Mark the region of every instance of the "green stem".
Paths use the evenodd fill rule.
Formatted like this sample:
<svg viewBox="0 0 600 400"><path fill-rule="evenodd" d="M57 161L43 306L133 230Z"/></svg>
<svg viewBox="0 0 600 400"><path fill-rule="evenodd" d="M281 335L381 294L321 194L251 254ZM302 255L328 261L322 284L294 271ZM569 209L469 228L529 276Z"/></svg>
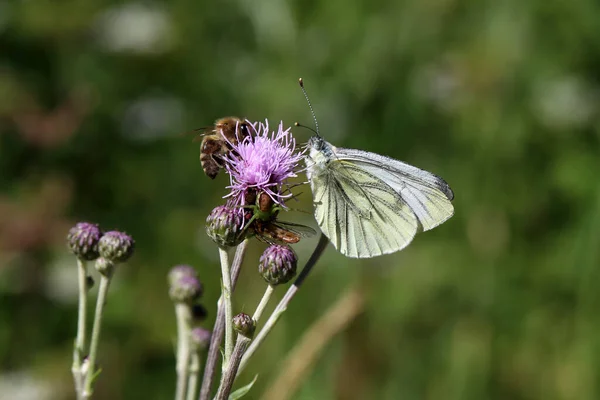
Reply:
<svg viewBox="0 0 600 400"><path fill-rule="evenodd" d="M92 386L96 371L95 372L95 367L99 342L104 307L110 283L111 278L105 275L101 275L97 301L90 345L90 350L88 362L88 367L83 392L81 396L83 400L86 400L90 398L93 392Z"/></svg>
<svg viewBox="0 0 600 400"><path fill-rule="evenodd" d="M190 356L190 342L191 318L191 310L189 305L185 303L177 303L175 307L177 323L178 336L177 353L177 363L176 367L177 373L177 382L175 400L185 400L189 370Z"/></svg>
<svg viewBox="0 0 600 400"><path fill-rule="evenodd" d="M199 353L196 351L191 354L191 359L189 372L188 389L186 400L193 400L195 399L198 386L200 369L200 358Z"/></svg>
<svg viewBox="0 0 600 400"><path fill-rule="evenodd" d="M221 383L217 393L216 400L227 400L229 396L237 375L241 360L252 339L239 334L230 361L229 366L224 373Z"/></svg>
<svg viewBox="0 0 600 400"><path fill-rule="evenodd" d="M74 346L72 372L73 375L77 399L81 399L83 387L83 377L81 369L82 360L85 353L86 341L86 325L87 295L88 291L87 284L87 263L77 257L78 275L78 287L79 291L78 308L78 314L77 331Z"/></svg>
<svg viewBox="0 0 600 400"><path fill-rule="evenodd" d="M211 392L214 375L216 371L216 364L220 357L220 347L223 336L225 322L224 307L221 294L218 304L217 313L210 344L204 368L203 379L199 396L199 400L208 400ZM231 269L232 289L234 291L248 244L249 240L245 239L237 248L233 261Z"/></svg>
<svg viewBox="0 0 600 400"><path fill-rule="evenodd" d="M268 285L258 306L257 307L255 312L253 316L255 323L259 323L258 322L268 303L274 291L275 287L271 285Z"/></svg>
<svg viewBox="0 0 600 400"><path fill-rule="evenodd" d="M247 365L249 360L268 335L280 318L295 295L329 243L327 237L323 234L321 234L319 241L309 260L308 260L303 269L293 283L268 319L265 325L254 339L252 343L244 355L241 361L238 372L239 374Z"/></svg>
<svg viewBox="0 0 600 400"><path fill-rule="evenodd" d="M219 250L222 274L222 299L224 303L225 313L225 348L224 355L223 370L226 370L233 351L234 344L233 339L233 325L232 318L233 320L232 302L231 279L229 263L229 258L227 250L220 248Z"/></svg>

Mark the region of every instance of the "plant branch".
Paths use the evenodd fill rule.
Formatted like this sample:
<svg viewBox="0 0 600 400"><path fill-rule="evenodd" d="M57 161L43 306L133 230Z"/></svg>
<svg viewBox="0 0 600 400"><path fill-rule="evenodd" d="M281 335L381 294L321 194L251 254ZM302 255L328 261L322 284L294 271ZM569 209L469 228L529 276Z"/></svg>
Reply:
<svg viewBox="0 0 600 400"><path fill-rule="evenodd" d="M237 341L230 360L229 366L223 376L216 398L216 400L227 400L230 394L238 372L238 368L245 352L251 340L251 339L238 333Z"/></svg>
<svg viewBox="0 0 600 400"><path fill-rule="evenodd" d="M175 307L177 323L178 340L177 349L177 363L176 367L177 373L177 382L175 400L184 400L186 397L187 382L189 373L190 353L190 345L191 313L190 306L185 303L177 303Z"/></svg>
<svg viewBox="0 0 600 400"><path fill-rule="evenodd" d="M196 397L197 388L199 379L200 365L200 357L198 351L194 351L191 355L191 358L189 370L189 376L186 400L194 400Z"/></svg>
<svg viewBox="0 0 600 400"><path fill-rule="evenodd" d="M275 287L271 285L268 285L263 296L260 301L252 318L255 322L257 324L268 303L274 291Z"/></svg>
<svg viewBox="0 0 600 400"><path fill-rule="evenodd" d="M96 368L95 367L99 342L103 314L103 310L106 300L111 278L103 274L101 276L95 313L90 346L90 350L88 362L88 367L83 392L81 397L85 400L89 399L92 394L92 387L96 372Z"/></svg>
<svg viewBox="0 0 600 400"><path fill-rule="evenodd" d="M249 360L266 338L277 322L280 317L285 311L290 302L295 295L314 266L327 246L329 241L325 235L322 232L316 247L311 256L295 281L290 287L271 315L250 346L244 356L239 367L238 373L242 371L247 365Z"/></svg>
<svg viewBox="0 0 600 400"><path fill-rule="evenodd" d="M77 257L79 298L78 303L78 314L77 331L74 346L72 372L74 380L77 399L81 399L83 388L83 377L81 368L82 362L86 349L86 330L87 308L87 296L88 292L87 279L87 263Z"/></svg>
<svg viewBox="0 0 600 400"><path fill-rule="evenodd" d="M221 297L218 303L217 313L207 357L205 364L203 377L199 400L207 400L209 399L217 363L220 353L219 349L223 336L225 324L224 305ZM248 244L248 238L237 247L231 269L232 290L234 290L240 273L242 263Z"/></svg>
<svg viewBox="0 0 600 400"><path fill-rule="evenodd" d="M222 276L222 299L224 303L225 315L225 346L224 354L223 369L227 369L233 350L234 343L233 340L233 325L232 320L233 316L232 307L232 288L228 253L226 249L219 248Z"/></svg>

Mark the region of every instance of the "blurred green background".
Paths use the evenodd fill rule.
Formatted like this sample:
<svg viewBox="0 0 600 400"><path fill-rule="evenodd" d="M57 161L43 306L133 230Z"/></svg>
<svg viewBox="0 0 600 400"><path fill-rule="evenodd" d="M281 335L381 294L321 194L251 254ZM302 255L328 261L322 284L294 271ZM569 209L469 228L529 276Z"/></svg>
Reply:
<svg viewBox="0 0 600 400"><path fill-rule="evenodd" d="M117 271L108 301L99 361L103 370L97 386L96 399L169 399L174 395L174 314L167 292L166 275L172 265L188 262L197 268L206 288L203 301L210 314L203 326L212 326L219 289L218 251L205 235L203 223L210 209L221 203L229 179L223 174L213 182L203 174L198 159L199 145L180 133L204 126L225 115L312 125L310 114L296 81L303 76L325 138L339 146L364 149L392 156L443 176L455 191L456 216L435 230L418 236L410 247L395 255L362 261L347 259L329 248L284 317L242 377L243 384L259 373L259 380L247 398L258 399L285 366L283 359L302 334L347 288L360 283L368 296L365 311L326 346L294 399L600 399L600 136L599 123L600 4L594 0L475 1L467 0L341 1L273 2L264 0L211 2L184 0L145 2L31 0L0 3L0 399L72 399L71 355L76 323L76 264L65 248L65 234L79 220L98 222L102 228L125 230L135 238L138 247L132 260ZM235 311L253 311L265 287L255 268L264 244L253 240L235 297ZM317 239L306 240L295 246L302 262L307 259ZM294 207L310 211L310 190L305 186ZM293 212L284 219L316 226L309 214ZM298 142L305 143L311 132L294 128Z"/></svg>

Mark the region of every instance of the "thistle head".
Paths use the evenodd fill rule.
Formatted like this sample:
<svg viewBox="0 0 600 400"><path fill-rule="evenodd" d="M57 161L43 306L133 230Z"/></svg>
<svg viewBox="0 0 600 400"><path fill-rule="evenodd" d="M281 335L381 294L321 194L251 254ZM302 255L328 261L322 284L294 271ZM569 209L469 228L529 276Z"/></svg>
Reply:
<svg viewBox="0 0 600 400"><path fill-rule="evenodd" d="M195 276L189 275L184 275L179 277L170 284L169 295L174 302L181 303L191 303L198 299L203 293L203 286L199 279Z"/></svg>
<svg viewBox="0 0 600 400"><path fill-rule="evenodd" d="M302 158L302 153L295 153L296 144L289 128L283 130L283 123L279 124L277 131L270 132L268 122L251 124L257 135L248 137L236 144L231 144L232 150L226 160L225 167L230 176L230 184L228 188L232 191L226 196L231 199L230 204L239 206L253 204L254 200L248 203L248 199L255 199L258 193L265 193L276 203L284 207L284 200L291 197L291 193L283 194L282 189L289 179L297 176L296 172L298 164Z"/></svg>
<svg viewBox="0 0 600 400"><path fill-rule="evenodd" d="M133 255L135 244L134 240L130 236L125 233L117 231L110 231L105 233L99 241L98 246L100 256L116 264L125 262Z"/></svg>
<svg viewBox="0 0 600 400"><path fill-rule="evenodd" d="M206 221L206 231L209 237L218 245L223 248L238 246L244 239L242 232L244 221L243 215L231 208L226 206L218 206L211 211Z"/></svg>
<svg viewBox="0 0 600 400"><path fill-rule="evenodd" d="M102 233L98 225L86 222L79 222L69 230L67 237L67 244L71 252L76 255L80 259L86 261L94 260L99 257L98 247L98 243L102 235Z"/></svg>
<svg viewBox="0 0 600 400"><path fill-rule="evenodd" d="M293 250L289 246L281 245L271 245L262 254L259 261L259 272L268 284L273 286L286 283L290 281L295 276L297 267L297 257Z"/></svg>
<svg viewBox="0 0 600 400"><path fill-rule="evenodd" d="M172 267L168 274L168 281L171 286L176 282L182 277L187 276L197 277L197 272L191 265L177 265Z"/></svg>
<svg viewBox="0 0 600 400"><path fill-rule="evenodd" d="M235 331L239 333L239 334L248 338L252 338L256 327L256 323L252 317L244 313L240 313L233 317L233 327Z"/></svg>

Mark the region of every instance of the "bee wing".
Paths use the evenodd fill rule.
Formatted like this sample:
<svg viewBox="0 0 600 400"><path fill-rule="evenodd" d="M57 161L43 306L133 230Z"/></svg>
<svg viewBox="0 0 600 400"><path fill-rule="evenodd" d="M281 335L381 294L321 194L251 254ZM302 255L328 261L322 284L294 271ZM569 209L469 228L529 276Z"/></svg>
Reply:
<svg viewBox="0 0 600 400"><path fill-rule="evenodd" d="M310 182L313 193L316 220L324 234L328 237L336 249L348 257L361 258L368 258L399 251L408 245L416 234L419 224L414 213L399 194L375 175L348 161L343 161L341 157L330 159L323 171L316 174L312 173Z"/></svg>
<svg viewBox="0 0 600 400"><path fill-rule="evenodd" d="M289 231L303 238L307 238L315 236L317 232L312 228L308 226L289 222L276 220L272 222L273 225L284 230Z"/></svg>
<svg viewBox="0 0 600 400"><path fill-rule="evenodd" d="M374 153L359 150L338 148L336 152L338 159L345 161L377 177L400 195L416 215L420 224L425 231L432 229L449 219L454 213L454 208L451 201L454 197L453 191L443 179L431 173L397 160Z"/></svg>

